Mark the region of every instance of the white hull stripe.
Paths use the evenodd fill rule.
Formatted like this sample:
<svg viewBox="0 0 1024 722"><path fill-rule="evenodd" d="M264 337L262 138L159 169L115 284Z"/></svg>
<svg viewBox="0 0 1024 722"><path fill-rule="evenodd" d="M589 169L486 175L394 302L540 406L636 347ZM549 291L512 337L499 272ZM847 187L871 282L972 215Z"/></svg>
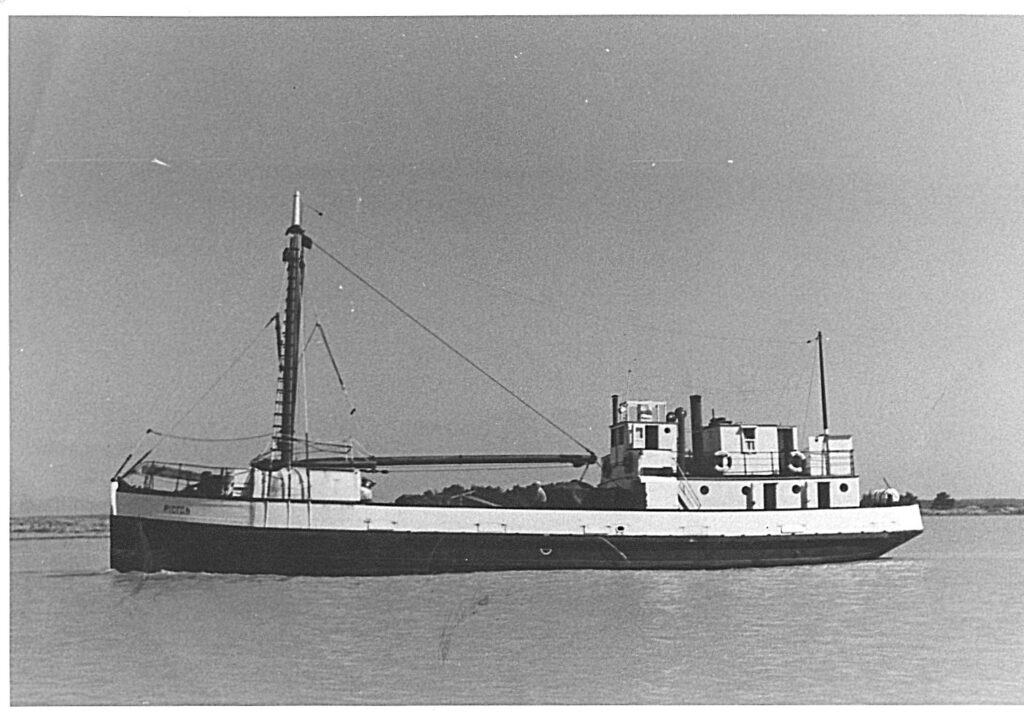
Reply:
<svg viewBox="0 0 1024 722"><path fill-rule="evenodd" d="M112 514L121 517L256 528L416 532L631 536L752 536L842 534L919 531L923 528L918 506L865 507L771 511L643 511L575 510L397 506L384 504L344 504L307 501L212 499L118 492L112 500Z"/></svg>

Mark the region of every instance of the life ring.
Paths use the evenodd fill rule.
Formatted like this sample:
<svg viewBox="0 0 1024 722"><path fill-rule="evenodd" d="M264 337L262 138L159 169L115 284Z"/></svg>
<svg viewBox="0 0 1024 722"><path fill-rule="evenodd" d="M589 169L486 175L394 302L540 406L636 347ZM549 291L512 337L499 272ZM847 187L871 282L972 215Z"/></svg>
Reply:
<svg viewBox="0 0 1024 722"><path fill-rule="evenodd" d="M732 468L732 459L728 452L722 451L717 451L714 456L719 460L714 469L720 473L723 473Z"/></svg>
<svg viewBox="0 0 1024 722"><path fill-rule="evenodd" d="M549 556L552 552L552 548L540 548L539 550L542 556Z"/></svg>
<svg viewBox="0 0 1024 722"><path fill-rule="evenodd" d="M804 466L806 457L802 452L794 450L790 452L789 456L788 469L793 473L802 473L804 470Z"/></svg>

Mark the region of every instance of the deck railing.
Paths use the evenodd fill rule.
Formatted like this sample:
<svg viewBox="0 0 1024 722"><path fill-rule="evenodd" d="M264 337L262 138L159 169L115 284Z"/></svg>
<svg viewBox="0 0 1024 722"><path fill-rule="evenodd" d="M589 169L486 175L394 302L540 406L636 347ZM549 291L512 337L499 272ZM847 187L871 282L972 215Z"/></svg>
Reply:
<svg viewBox="0 0 1024 722"><path fill-rule="evenodd" d="M251 494L252 477L250 469L244 469L173 462L149 461L134 469L121 478L121 482L131 487L143 490L213 498Z"/></svg>
<svg viewBox="0 0 1024 722"><path fill-rule="evenodd" d="M687 473L712 476L716 475L729 476L851 476L855 475L854 454L852 450L831 450L827 453L818 451L814 452L805 450L797 452L792 451L748 452L718 452L706 453L700 457L688 456L686 460Z"/></svg>

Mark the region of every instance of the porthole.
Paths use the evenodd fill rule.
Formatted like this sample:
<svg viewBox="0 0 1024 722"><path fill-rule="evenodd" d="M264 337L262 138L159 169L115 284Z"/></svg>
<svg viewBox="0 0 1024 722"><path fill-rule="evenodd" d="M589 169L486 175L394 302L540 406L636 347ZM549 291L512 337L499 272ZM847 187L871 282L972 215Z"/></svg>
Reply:
<svg viewBox="0 0 1024 722"><path fill-rule="evenodd" d="M704 485L700 487L700 492L703 496L708 494L710 490L708 486Z"/></svg>
<svg viewBox="0 0 1024 722"><path fill-rule="evenodd" d="M849 488L848 484L844 483L841 483L839 487L840 491L843 492L847 492Z"/></svg>
<svg viewBox="0 0 1024 722"><path fill-rule="evenodd" d="M745 496L749 495L751 491L751 487L749 486L743 486L741 490L742 494Z"/></svg>
<svg viewBox="0 0 1024 722"><path fill-rule="evenodd" d="M616 527L616 531L619 532L623 532L625 528L625 527L620 525Z"/></svg>
<svg viewBox="0 0 1024 722"><path fill-rule="evenodd" d="M802 485L793 485L792 489L792 493L795 494L800 494L802 489Z"/></svg>
<svg viewBox="0 0 1024 722"><path fill-rule="evenodd" d="M663 432L667 434L671 432L671 428L670 427L666 427L662 430L665 431Z"/></svg>

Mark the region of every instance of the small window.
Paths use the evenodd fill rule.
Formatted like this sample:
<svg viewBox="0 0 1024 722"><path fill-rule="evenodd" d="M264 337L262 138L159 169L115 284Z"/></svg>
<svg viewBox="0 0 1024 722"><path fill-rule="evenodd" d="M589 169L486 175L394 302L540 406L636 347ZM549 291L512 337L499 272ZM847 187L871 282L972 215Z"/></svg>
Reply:
<svg viewBox="0 0 1024 722"><path fill-rule="evenodd" d="M708 494L710 490L708 486L704 485L700 487L700 492L703 496Z"/></svg>
<svg viewBox="0 0 1024 722"><path fill-rule="evenodd" d="M849 488L848 484L844 483L841 483L839 487L840 491L843 492L847 492Z"/></svg>
<svg viewBox="0 0 1024 722"><path fill-rule="evenodd" d="M741 428L743 443L743 452L754 452L756 449L756 427L743 427Z"/></svg>
<svg viewBox="0 0 1024 722"><path fill-rule="evenodd" d="M800 494L802 490L803 487L800 485L793 485L792 488L792 493L795 494Z"/></svg>
<svg viewBox="0 0 1024 722"><path fill-rule="evenodd" d="M667 426L665 427L664 428L664 433L666 433L667 434L671 432L671 427Z"/></svg>
<svg viewBox="0 0 1024 722"><path fill-rule="evenodd" d="M745 496L749 495L751 492L751 487L749 486L745 486L741 488L741 493Z"/></svg>
<svg viewBox="0 0 1024 722"><path fill-rule="evenodd" d="M671 467L641 467L639 473L643 476L650 476L673 477L675 476L675 470Z"/></svg>

